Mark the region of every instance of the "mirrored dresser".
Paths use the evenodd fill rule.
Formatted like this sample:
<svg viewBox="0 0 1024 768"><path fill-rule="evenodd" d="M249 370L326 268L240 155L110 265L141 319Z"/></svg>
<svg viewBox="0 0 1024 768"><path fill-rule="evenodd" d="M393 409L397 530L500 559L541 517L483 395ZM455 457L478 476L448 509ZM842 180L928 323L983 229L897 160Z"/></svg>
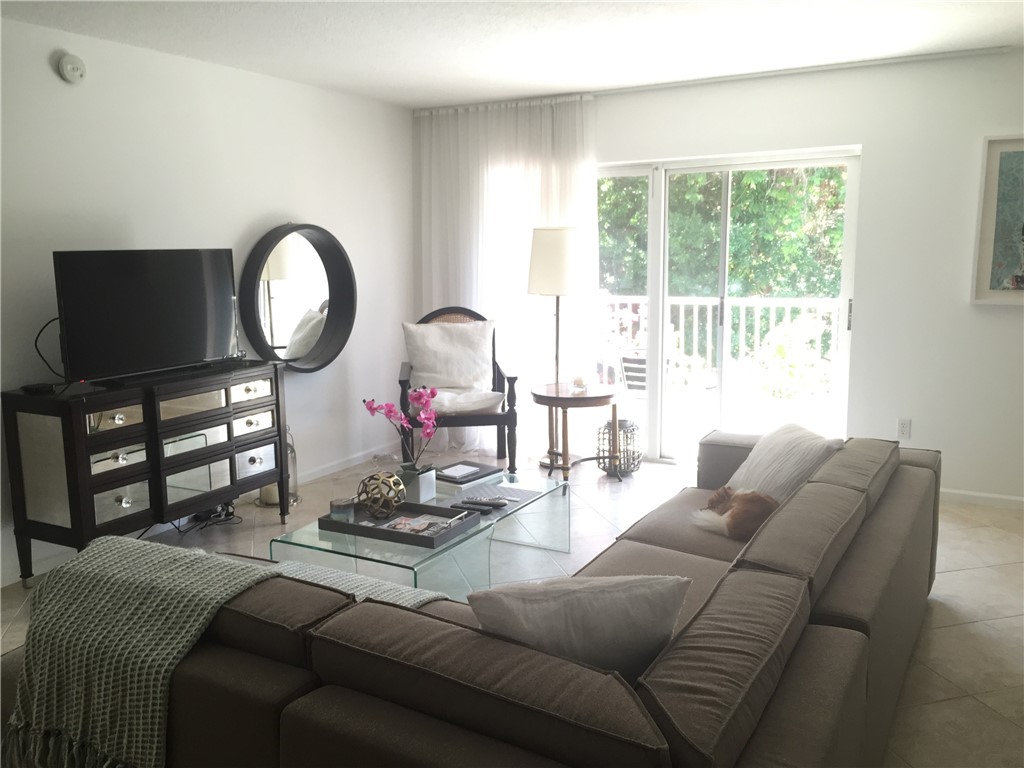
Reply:
<svg viewBox="0 0 1024 768"><path fill-rule="evenodd" d="M246 492L277 483L282 523L288 514L287 461L283 459L284 412L281 364L239 360L185 370L121 379L115 387L76 383L47 394L28 394L20 390L2 392L2 408L19 565L24 582L33 576L31 546L32 539L80 549L97 536L127 534L227 505Z"/></svg>

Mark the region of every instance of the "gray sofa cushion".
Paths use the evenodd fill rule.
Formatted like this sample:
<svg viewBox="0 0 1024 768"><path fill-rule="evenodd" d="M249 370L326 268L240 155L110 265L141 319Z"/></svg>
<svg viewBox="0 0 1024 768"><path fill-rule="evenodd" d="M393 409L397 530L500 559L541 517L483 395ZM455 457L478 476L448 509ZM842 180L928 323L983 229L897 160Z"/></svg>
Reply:
<svg viewBox="0 0 1024 768"><path fill-rule="evenodd" d="M851 438L840 450L823 464L812 476L810 482L828 483L867 493L867 505L866 512L870 515L896 468L900 463L900 445L895 442L864 438Z"/></svg>
<svg viewBox="0 0 1024 768"><path fill-rule="evenodd" d="M732 767L756 726L782 675L784 667L805 626L809 610L807 581L793 576L750 570L732 570L721 582L700 611L639 680L638 693L668 741L673 765Z"/></svg>
<svg viewBox="0 0 1024 768"><path fill-rule="evenodd" d="M809 625L805 629L787 664L786 671L737 764L739 768L797 768L865 765L861 750L865 727L868 651L868 639L859 633L839 628Z"/></svg>
<svg viewBox="0 0 1024 768"><path fill-rule="evenodd" d="M704 507L712 491L688 488L673 497L639 520L617 538L636 541L731 563L743 548L744 543L701 528L694 524L693 512Z"/></svg>
<svg viewBox="0 0 1024 768"><path fill-rule="evenodd" d="M560 764L528 751L379 698L337 686L324 686L289 704L281 716L281 768L338 768L342 766L463 766L470 768L507 765L528 768L553 768Z"/></svg>
<svg viewBox="0 0 1024 768"><path fill-rule="evenodd" d="M282 577L275 577L263 581L238 595L220 608L206 630L205 637L227 646L296 666L307 666L306 630L354 602L350 597L332 589Z"/></svg>
<svg viewBox="0 0 1024 768"><path fill-rule="evenodd" d="M601 671L415 611L394 606L365 601L331 618L312 633L312 666L325 682L358 690L563 762L582 765L667 765L667 744L634 692L617 674Z"/></svg>
<svg viewBox="0 0 1024 768"><path fill-rule="evenodd" d="M714 588L730 569L730 565L725 562L660 547L649 544L624 539L615 542L576 574L581 576L648 575L674 575L687 577L692 580L676 622L675 631L679 631L701 607Z"/></svg>
<svg viewBox="0 0 1024 768"><path fill-rule="evenodd" d="M803 486L761 527L738 557L736 565L740 567L765 569L804 577L809 580L811 605L815 603L836 565L842 557L865 517L866 497L864 493L824 483L811 483Z"/></svg>

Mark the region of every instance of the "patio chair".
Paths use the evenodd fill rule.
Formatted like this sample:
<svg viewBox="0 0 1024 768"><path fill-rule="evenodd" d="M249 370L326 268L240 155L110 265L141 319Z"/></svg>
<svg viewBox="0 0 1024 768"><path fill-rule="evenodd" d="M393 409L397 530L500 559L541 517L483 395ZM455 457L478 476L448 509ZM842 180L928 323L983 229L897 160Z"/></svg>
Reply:
<svg viewBox="0 0 1024 768"><path fill-rule="evenodd" d="M647 388L647 360L646 356L630 355L632 356L621 356L620 361L620 366L622 381L628 391L646 392Z"/></svg>
<svg viewBox="0 0 1024 768"><path fill-rule="evenodd" d="M402 363L399 380L401 390L400 407L414 429L421 426L410 410L409 393L411 389L423 386L438 388L438 395L432 405L438 415L436 427L496 426L497 432L497 458L508 460L508 473L516 473L516 430L517 420L515 383L518 377L506 375L497 362L493 323L475 311L462 307L446 307L427 314L416 323L403 323L409 360ZM403 461L412 461L407 444L403 440Z"/></svg>

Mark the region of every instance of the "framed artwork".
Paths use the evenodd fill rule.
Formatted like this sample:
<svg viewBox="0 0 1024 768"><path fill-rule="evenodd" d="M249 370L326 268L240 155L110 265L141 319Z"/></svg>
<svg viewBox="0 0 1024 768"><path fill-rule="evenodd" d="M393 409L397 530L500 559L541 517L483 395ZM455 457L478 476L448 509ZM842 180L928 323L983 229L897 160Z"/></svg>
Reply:
<svg viewBox="0 0 1024 768"><path fill-rule="evenodd" d="M1024 137L991 137L984 140L983 168L973 282L972 300L976 303L1024 305Z"/></svg>

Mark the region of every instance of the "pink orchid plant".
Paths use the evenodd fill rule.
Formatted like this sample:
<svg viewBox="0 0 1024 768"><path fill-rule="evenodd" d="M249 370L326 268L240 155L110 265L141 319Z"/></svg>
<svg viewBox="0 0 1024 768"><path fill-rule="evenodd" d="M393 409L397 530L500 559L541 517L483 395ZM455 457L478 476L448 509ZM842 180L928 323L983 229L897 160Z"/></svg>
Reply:
<svg viewBox="0 0 1024 768"><path fill-rule="evenodd" d="M421 456L435 434L437 429L436 422L437 414L431 407L432 401L437 395L437 390L433 388L420 387L409 392L409 401L412 406L420 408L416 418L421 427L421 444L418 451L414 450L414 438L412 425L407 416L393 403L378 404L372 399L363 401L366 409L371 416L381 413L393 425L400 437L404 454L414 456L411 465L406 464L402 466L411 469L416 469ZM427 471L428 467L417 471Z"/></svg>

